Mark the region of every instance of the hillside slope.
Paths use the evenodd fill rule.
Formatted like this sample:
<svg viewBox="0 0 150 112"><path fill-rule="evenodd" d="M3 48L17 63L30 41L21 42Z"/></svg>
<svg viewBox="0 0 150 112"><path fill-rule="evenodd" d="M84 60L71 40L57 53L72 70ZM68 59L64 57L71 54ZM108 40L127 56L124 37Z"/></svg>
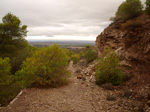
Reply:
<svg viewBox="0 0 150 112"><path fill-rule="evenodd" d="M140 27L132 27L125 29L122 28L122 24L126 22L125 21L119 20L112 23L97 37L96 42L96 49L99 54L103 53L104 50L109 47L114 48L117 53L118 54L121 61L121 65L124 69L128 78L130 78L130 80L124 83L125 86L129 88L137 89L142 88L142 89L150 87L149 78L150 80L150 20L147 16L143 15L140 16L132 20L135 21L140 21L141 25Z"/></svg>

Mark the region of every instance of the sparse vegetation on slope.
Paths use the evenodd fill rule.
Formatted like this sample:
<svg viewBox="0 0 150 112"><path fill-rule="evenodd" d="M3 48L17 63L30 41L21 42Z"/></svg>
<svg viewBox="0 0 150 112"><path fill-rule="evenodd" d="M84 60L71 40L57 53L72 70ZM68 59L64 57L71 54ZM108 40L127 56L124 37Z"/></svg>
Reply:
<svg viewBox="0 0 150 112"><path fill-rule="evenodd" d="M142 27L142 22L141 21L129 20L127 21L125 22L127 23L123 23L122 26L123 29L136 28L140 27L141 25Z"/></svg>

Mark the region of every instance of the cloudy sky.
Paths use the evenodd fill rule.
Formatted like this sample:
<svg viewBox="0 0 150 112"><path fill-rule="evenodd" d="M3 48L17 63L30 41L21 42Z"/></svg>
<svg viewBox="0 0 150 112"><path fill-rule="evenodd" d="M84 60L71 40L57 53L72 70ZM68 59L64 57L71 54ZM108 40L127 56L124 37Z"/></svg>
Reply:
<svg viewBox="0 0 150 112"><path fill-rule="evenodd" d="M53 40L95 40L97 35L99 35L104 29L106 27L110 24L109 18L114 16L116 11L118 7L124 0L0 0L0 18L2 18L6 13L10 12L18 17L19 17L22 22L22 24L28 25L28 35L26 39L33 39L44 40L48 39ZM145 0L141 1L145 2Z"/></svg>

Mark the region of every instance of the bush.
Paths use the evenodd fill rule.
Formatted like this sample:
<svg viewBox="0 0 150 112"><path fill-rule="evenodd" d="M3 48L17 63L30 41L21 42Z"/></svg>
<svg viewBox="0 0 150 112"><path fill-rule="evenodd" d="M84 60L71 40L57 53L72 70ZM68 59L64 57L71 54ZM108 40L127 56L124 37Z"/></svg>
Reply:
<svg viewBox="0 0 150 112"><path fill-rule="evenodd" d="M33 46L27 45L26 47L18 51L16 56L12 56L8 57L10 58L11 67L12 65L11 72L12 74L16 74L14 73L16 72L21 69L22 68L20 68L23 62L23 60L24 62L26 58L32 56L33 52L34 52L39 48L37 48Z"/></svg>
<svg viewBox="0 0 150 112"><path fill-rule="evenodd" d="M68 64L68 57L63 49L61 48L56 44L53 45L47 48L42 48L35 53L31 58L27 58L25 62L23 63L22 68L21 70L16 73L16 75L22 76L25 80L25 86L46 86L46 87L50 86L55 87L60 86L67 83L68 81L68 77L70 76L70 72L67 70Z"/></svg>
<svg viewBox="0 0 150 112"><path fill-rule="evenodd" d="M86 61L89 63L93 61L97 58L97 55L95 51L94 52L91 48L87 51L86 56Z"/></svg>
<svg viewBox="0 0 150 112"><path fill-rule="evenodd" d="M68 51L67 55L70 57L75 54L74 52L70 51Z"/></svg>
<svg viewBox="0 0 150 112"><path fill-rule="evenodd" d="M78 62L80 59L80 55L79 54L75 54L71 56L71 61L72 59L74 64Z"/></svg>
<svg viewBox="0 0 150 112"><path fill-rule="evenodd" d="M90 47L91 49L91 45L86 45L85 47L89 49Z"/></svg>
<svg viewBox="0 0 150 112"><path fill-rule="evenodd" d="M146 7L145 10L147 15L150 15L150 0L146 0L145 5L146 3Z"/></svg>
<svg viewBox="0 0 150 112"><path fill-rule="evenodd" d="M132 28L141 27L142 26L142 22L138 21L128 20L130 21L125 22L127 23L122 24L122 28L125 29Z"/></svg>
<svg viewBox="0 0 150 112"><path fill-rule="evenodd" d="M81 50L79 54L81 56L79 57L84 57L84 54Z"/></svg>
<svg viewBox="0 0 150 112"><path fill-rule="evenodd" d="M112 51L109 49L105 51L103 55L99 58L98 63L96 69L95 78L96 76L96 83L100 85L102 84L109 83L113 84L114 85L118 85L123 81L124 75L122 72L122 70L118 68L119 64L119 59L117 55L116 55L114 51Z"/></svg>
<svg viewBox="0 0 150 112"><path fill-rule="evenodd" d="M0 58L0 105L3 105L1 106L8 104L19 92L23 87L19 79L19 78L16 77L10 73L11 67L9 61L10 61L9 58L3 58L5 59Z"/></svg>
<svg viewBox="0 0 150 112"><path fill-rule="evenodd" d="M118 8L118 9L116 13L116 17L118 18L125 19L123 20L131 19L141 14L142 12L143 6L140 0L127 0L121 4Z"/></svg>

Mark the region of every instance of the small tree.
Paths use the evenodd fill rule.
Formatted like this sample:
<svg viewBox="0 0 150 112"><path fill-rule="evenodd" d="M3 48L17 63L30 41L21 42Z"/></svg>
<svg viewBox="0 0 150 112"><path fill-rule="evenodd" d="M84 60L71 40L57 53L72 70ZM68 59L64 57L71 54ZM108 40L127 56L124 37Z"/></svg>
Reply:
<svg viewBox="0 0 150 112"><path fill-rule="evenodd" d="M70 73L67 68L68 64L68 56L67 56L65 51L56 44L53 45L47 48L42 48L35 53L31 58L27 58L27 60L23 63L22 68L21 70L16 73L16 75L22 76L25 80L25 85L28 86L32 86L30 85L37 86L59 86L67 83L68 82L68 78L70 75Z"/></svg>
<svg viewBox="0 0 150 112"><path fill-rule="evenodd" d="M127 0L121 4L118 8L118 9L116 13L116 17L118 18L125 19L123 20L131 19L141 14L142 12L143 6L140 0Z"/></svg>
<svg viewBox="0 0 150 112"><path fill-rule="evenodd" d="M146 3L146 9L145 10L147 15L150 15L150 0L146 0L145 5Z"/></svg>
<svg viewBox="0 0 150 112"><path fill-rule="evenodd" d="M119 59L117 55L116 55L114 51L112 51L109 49L105 51L103 55L101 55L98 61L98 65L97 66L95 75L97 84L99 84L110 83L114 85L118 85L119 84L123 81L124 75L122 71L118 66L119 66Z"/></svg>
<svg viewBox="0 0 150 112"><path fill-rule="evenodd" d="M21 65L23 61L26 57L26 53L28 45L27 40L26 42L25 38L27 34L27 27L26 25L22 25L20 19L14 15L10 13L7 13L2 19L2 23L0 23L0 57L8 57L10 58L10 62L12 67L11 72L13 74L18 70L20 65Z"/></svg>
<svg viewBox="0 0 150 112"><path fill-rule="evenodd" d="M16 55L17 51L25 47L27 42L26 41L24 38L26 36L27 32L27 27L26 25L22 25L21 27L21 22L19 18L14 15L10 13L9 13L5 15L2 20L2 23L0 23L0 56L4 56L3 57L7 56L7 57L11 55L12 56Z"/></svg>

